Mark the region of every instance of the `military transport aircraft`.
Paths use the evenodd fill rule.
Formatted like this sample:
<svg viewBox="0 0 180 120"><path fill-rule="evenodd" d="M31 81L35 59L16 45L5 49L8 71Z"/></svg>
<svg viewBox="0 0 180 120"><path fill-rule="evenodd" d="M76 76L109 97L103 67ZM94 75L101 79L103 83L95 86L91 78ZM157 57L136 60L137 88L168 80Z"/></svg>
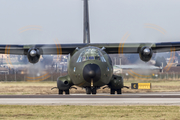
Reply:
<svg viewBox="0 0 180 120"><path fill-rule="evenodd" d="M97 89L105 85L107 85L110 89L110 93L114 95L117 90L117 94L121 94L121 90L124 86L123 85L123 79L121 76L113 75L113 69L112 62L108 54L137 53L139 53L139 56L142 61L147 62L151 59L153 53L161 52L176 51L180 49L180 42L153 43L123 43L123 48L120 47L119 43L115 43L107 44L109 43L96 44L90 43L89 21L88 8L88 0L84 0L84 23L83 43L79 44L63 44L59 45L55 44L47 44L25 45L0 45L0 54L8 54L27 55L29 62L34 64L39 61L41 55L62 54L69 54L68 69L68 76L59 77L57 80L57 87L59 90L59 94L63 94L63 90L67 94L69 94L69 89L74 85L81 87L86 89L86 94L96 94Z"/></svg>

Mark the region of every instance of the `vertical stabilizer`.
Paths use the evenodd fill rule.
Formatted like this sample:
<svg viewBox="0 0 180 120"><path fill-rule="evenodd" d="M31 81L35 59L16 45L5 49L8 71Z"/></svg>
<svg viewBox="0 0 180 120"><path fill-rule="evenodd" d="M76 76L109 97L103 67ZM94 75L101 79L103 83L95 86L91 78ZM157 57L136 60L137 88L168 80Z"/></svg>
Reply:
<svg viewBox="0 0 180 120"><path fill-rule="evenodd" d="M88 6L88 0L84 0L84 23L83 27L84 25L83 32L83 43L90 43L90 36L89 23L89 19Z"/></svg>

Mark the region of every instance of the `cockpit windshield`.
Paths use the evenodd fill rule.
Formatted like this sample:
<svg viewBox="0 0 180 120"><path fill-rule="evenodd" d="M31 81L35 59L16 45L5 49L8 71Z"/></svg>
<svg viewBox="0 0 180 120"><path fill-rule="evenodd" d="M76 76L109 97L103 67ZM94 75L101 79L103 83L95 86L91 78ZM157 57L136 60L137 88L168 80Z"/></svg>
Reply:
<svg viewBox="0 0 180 120"><path fill-rule="evenodd" d="M106 61L102 54L98 49L92 48L87 48L89 49L85 49L79 56L77 60L77 62L81 62L89 60L99 60L103 62L107 62Z"/></svg>

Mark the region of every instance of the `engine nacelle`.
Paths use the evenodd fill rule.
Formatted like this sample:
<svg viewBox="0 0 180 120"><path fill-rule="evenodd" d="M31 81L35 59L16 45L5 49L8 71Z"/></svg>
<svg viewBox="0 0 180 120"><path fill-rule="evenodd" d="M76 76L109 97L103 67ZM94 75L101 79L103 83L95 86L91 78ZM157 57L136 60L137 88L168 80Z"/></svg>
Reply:
<svg viewBox="0 0 180 120"><path fill-rule="evenodd" d="M124 84L123 86L123 77L115 75L113 75L111 79L109 85L108 83L109 88L115 89L119 89L123 88Z"/></svg>
<svg viewBox="0 0 180 120"><path fill-rule="evenodd" d="M40 54L39 49L35 48L31 48L28 50L27 57L30 63L37 63L38 62L40 58Z"/></svg>
<svg viewBox="0 0 180 120"><path fill-rule="evenodd" d="M153 54L153 52L151 48L144 46L146 47L142 47L139 51L139 56L142 61L147 62L150 60Z"/></svg>
<svg viewBox="0 0 180 120"><path fill-rule="evenodd" d="M57 85L58 89L63 90L68 90L73 84L69 76L67 75L68 76L58 77L57 80Z"/></svg>

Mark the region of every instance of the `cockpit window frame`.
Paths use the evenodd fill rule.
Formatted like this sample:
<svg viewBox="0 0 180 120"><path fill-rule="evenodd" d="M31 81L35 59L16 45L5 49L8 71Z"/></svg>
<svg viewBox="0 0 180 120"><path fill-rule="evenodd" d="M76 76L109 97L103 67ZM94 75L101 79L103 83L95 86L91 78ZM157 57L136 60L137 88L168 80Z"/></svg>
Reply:
<svg viewBox="0 0 180 120"><path fill-rule="evenodd" d="M99 49L93 48L87 48L87 49L81 52L76 62L78 63L90 60L100 60L102 62L106 62L106 61L103 55ZM91 53L96 52L96 54L91 54L93 55L89 54L91 52L93 52Z"/></svg>

